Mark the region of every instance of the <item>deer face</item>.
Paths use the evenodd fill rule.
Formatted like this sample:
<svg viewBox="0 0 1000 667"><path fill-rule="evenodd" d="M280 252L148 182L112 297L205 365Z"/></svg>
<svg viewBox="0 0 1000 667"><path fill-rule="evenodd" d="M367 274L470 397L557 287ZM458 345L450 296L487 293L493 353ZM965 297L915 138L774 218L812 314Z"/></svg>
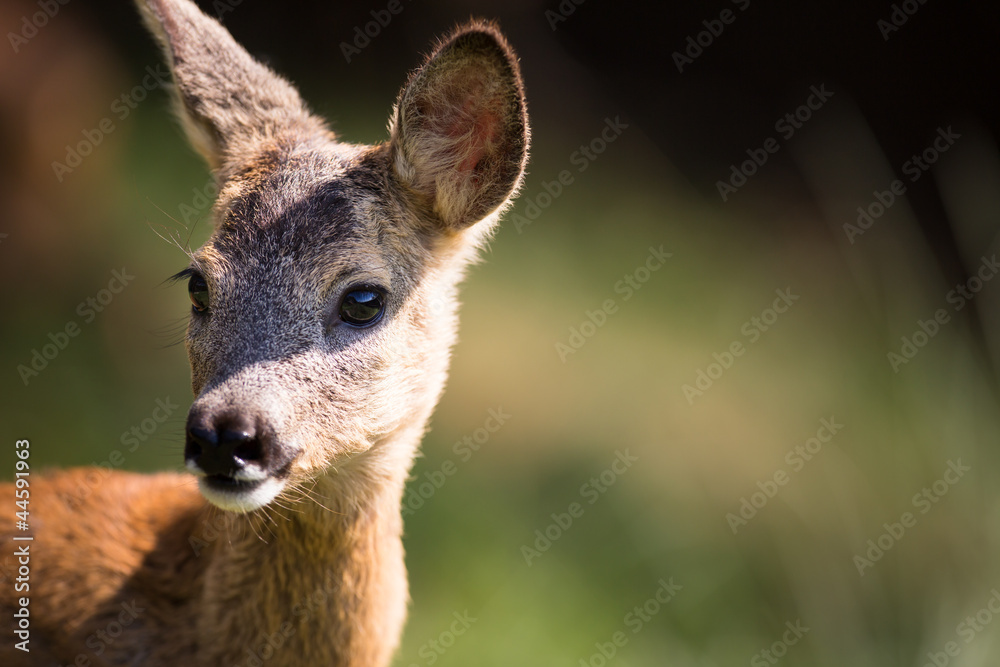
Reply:
<svg viewBox="0 0 1000 667"><path fill-rule="evenodd" d="M420 219L391 184L387 149L348 149L334 145L305 148L295 159L277 159L274 168L219 208L220 225L208 244L194 254L188 277L192 308L188 337L193 387L198 397L189 413L185 459L209 501L225 509L252 510L272 500L284 487L304 481L363 452L401 428L424 421L442 388L453 331L453 290L464 261L462 243L447 243L420 229Z"/></svg>
<svg viewBox="0 0 1000 667"><path fill-rule="evenodd" d="M221 186L214 234L179 277L187 278L192 307L187 342L196 399L187 418L185 461L208 501L226 510L253 511L308 481L367 457L374 462L366 474L377 474L397 433L421 432L443 387L455 326L455 290L464 268L521 183L529 135L522 86L514 56L495 27L478 22L462 27L444 41L404 86L390 121L390 142L370 147L341 144L306 110L291 86L255 61L217 24L188 2L151 2L148 19L161 37L170 60L189 134L211 163Z"/></svg>

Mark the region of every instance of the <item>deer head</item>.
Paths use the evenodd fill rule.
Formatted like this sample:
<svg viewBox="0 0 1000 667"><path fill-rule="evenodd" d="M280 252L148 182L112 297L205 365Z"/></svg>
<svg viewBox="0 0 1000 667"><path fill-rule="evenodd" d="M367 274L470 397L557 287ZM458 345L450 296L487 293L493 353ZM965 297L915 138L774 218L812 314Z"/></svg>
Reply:
<svg viewBox="0 0 1000 667"><path fill-rule="evenodd" d="M145 18L161 42L172 71L179 113L191 141L207 160L220 187L211 239L191 255L190 266L177 276L187 279L192 305L187 341L195 399L187 419L184 460L208 500L222 509L251 512L309 482L336 474L343 483L361 487L376 479L403 481L419 438L443 387L456 326L456 285L521 184L530 139L522 81L515 55L495 26L481 21L468 22L443 39L402 88L389 121L389 141L374 146L343 143L308 110L291 84L251 57L218 22L206 16L189 0L151 0L143 6Z"/></svg>

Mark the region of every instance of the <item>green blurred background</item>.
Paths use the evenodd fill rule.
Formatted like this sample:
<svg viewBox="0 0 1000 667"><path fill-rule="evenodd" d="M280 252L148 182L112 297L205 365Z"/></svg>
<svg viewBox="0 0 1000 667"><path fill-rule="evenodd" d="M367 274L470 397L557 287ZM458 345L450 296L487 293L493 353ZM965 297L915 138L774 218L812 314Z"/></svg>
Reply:
<svg viewBox="0 0 1000 667"><path fill-rule="evenodd" d="M435 37L469 14L497 17L522 57L533 124L532 161L524 192L463 289L462 327L449 383L412 476L405 534L413 602L398 665L961 665L996 665L1000 622L987 605L1000 585L997 382L1000 281L987 282L960 311L947 297L997 251L1000 191L995 85L999 68L996 7L909 3L913 15L886 39L878 20L890 20L894 6L856 2L784 6L698 1L682 8L589 2L410 3L348 62L341 49L385 2L338 7L245 0L221 17L248 49L299 84L307 101L350 142L379 142L397 90ZM7 0L0 10L0 224L0 263L5 287L0 330L0 475L12 478L15 438L31 438L35 466L60 467L104 462L121 449L127 470L181 469L183 419L191 399L182 337L188 304L184 289L162 281L185 266L185 255L161 236L198 245L208 237L209 173L186 144L158 87L125 113L115 102L161 61L127 2L68 3L16 51L10 38L39 7L26 0ZM908 190L853 244L844 228L897 178ZM771 136L780 149L724 203L716 186ZM60 182L51 167L108 117L115 128ZM903 166L949 126L961 136L913 183ZM81 329L38 375L24 380L18 369L72 321ZM774 127L824 83L834 94L787 140ZM735 18L679 73L673 55L729 8ZM895 372L888 358L942 308L949 319ZM90 321L77 309L122 270L135 278ZM617 286L659 247L673 255L626 300ZM617 117L626 127L591 161L576 153ZM826 419L843 427L807 461L787 453L806 446ZM779 289L800 298L763 331L750 318L767 317ZM481 436L491 409L510 415L474 452L455 443ZM701 396L685 397L701 370L718 376ZM880 541L889 548L859 574L858 558ZM737 340L746 350L726 368L710 368ZM133 453L120 440L133 426L150 434ZM448 636L456 612L477 619L460 637ZM616 307L598 328L584 324L609 298ZM180 406L162 424L151 420L158 400ZM651 602L664 581L681 587L667 604ZM556 198L546 199L562 169L574 177ZM624 453L638 460L619 475L606 471ZM428 484L450 460L456 469L437 489ZM744 500L762 505L742 524L735 522ZM582 509L566 529L556 525L574 502ZM584 343L562 359L556 344ZM800 640L785 624L809 628ZM948 463L970 468L956 479Z"/></svg>

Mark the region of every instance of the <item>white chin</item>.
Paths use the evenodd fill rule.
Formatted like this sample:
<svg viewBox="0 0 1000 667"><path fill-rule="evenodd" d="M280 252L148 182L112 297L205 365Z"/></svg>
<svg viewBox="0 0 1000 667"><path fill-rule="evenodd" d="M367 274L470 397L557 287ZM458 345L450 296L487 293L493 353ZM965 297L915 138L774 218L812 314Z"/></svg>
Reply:
<svg viewBox="0 0 1000 667"><path fill-rule="evenodd" d="M247 513L258 509L268 504L281 492L285 485L283 481L270 478L248 485L244 488L224 489L212 484L207 478L201 477L198 481L199 489L202 494L209 502L223 510L241 513Z"/></svg>

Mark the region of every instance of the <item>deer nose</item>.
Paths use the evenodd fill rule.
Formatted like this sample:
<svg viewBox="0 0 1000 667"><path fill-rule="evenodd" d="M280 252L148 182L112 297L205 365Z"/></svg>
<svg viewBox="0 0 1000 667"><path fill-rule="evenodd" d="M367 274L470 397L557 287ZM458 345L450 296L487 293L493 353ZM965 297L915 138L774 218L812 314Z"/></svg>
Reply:
<svg viewBox="0 0 1000 667"><path fill-rule="evenodd" d="M188 465L192 464L207 475L214 476L237 477L248 465L257 464L262 467L265 456L265 449L252 420L244 414L226 415L199 415L192 412L188 421L185 449L185 460Z"/></svg>

